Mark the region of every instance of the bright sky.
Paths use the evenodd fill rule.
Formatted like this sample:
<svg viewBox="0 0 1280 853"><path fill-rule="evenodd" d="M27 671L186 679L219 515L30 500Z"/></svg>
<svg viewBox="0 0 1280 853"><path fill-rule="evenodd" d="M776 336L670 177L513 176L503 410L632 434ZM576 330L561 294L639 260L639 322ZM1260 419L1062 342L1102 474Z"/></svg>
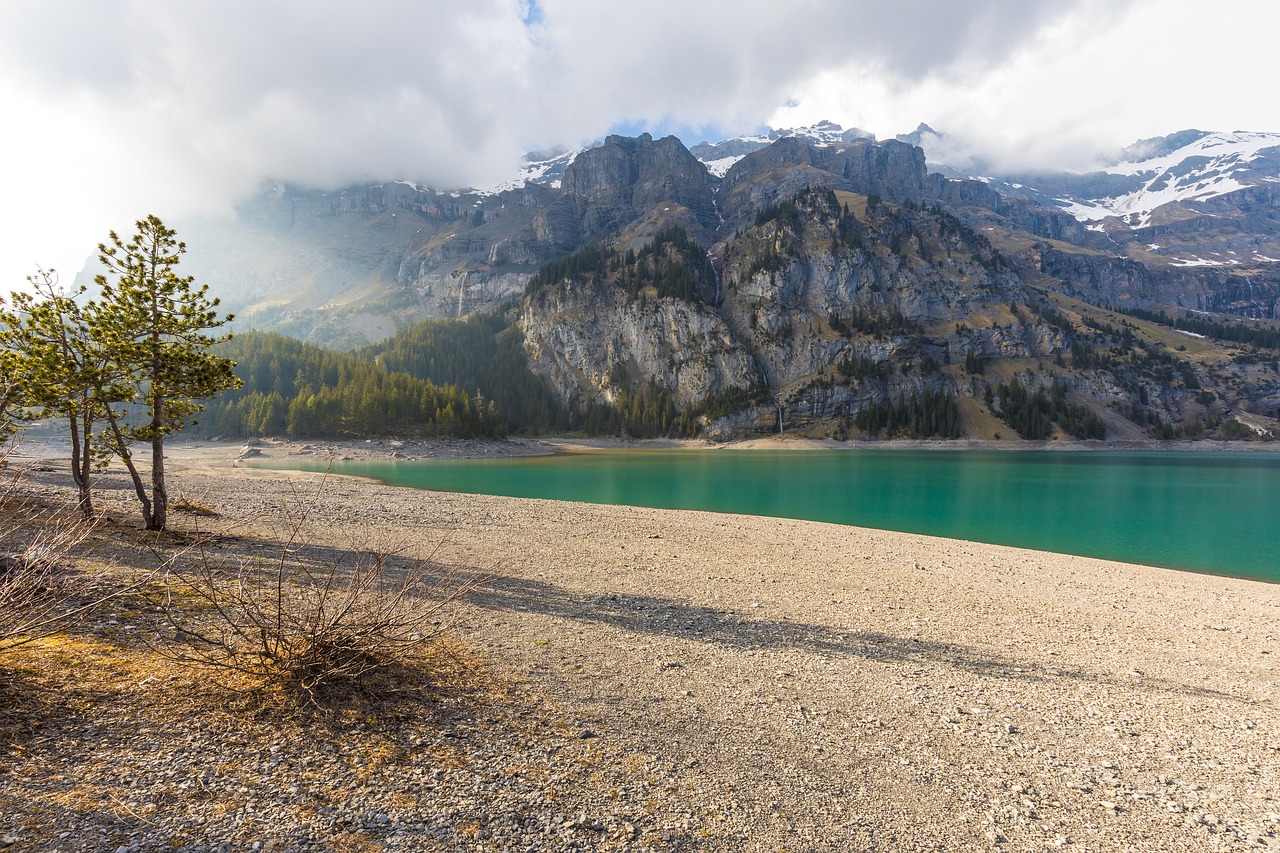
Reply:
<svg viewBox="0 0 1280 853"><path fill-rule="evenodd" d="M590 142L613 130L675 132L688 144L771 126L799 126L826 119L891 137L926 121L966 150L1008 165L1086 167L1102 152L1181 129L1280 131L1280 99L1274 97L1274 38L1280 7L1260 0L913 0L653 0L625 5L601 0L202 0L8 0L0 5L0 115L5 116L0 293L18 287L37 265L57 267L68 282L111 228L128 234L135 220L153 212L173 225L184 217L225 211L268 179L330 188L366 180L409 179L439 187L479 185L511 176L523 151Z"/></svg>

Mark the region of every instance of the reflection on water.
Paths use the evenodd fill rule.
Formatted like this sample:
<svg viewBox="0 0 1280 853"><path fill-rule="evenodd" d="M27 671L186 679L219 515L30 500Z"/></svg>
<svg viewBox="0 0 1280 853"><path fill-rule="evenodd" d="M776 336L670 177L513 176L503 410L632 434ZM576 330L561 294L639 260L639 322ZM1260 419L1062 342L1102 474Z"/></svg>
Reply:
<svg viewBox="0 0 1280 853"><path fill-rule="evenodd" d="M644 451L630 450L509 459L333 463L335 473L369 476L391 484L428 489L654 507L694 509L816 520L966 539L1238 576L1280 580L1280 454L1116 452L704 451Z"/></svg>

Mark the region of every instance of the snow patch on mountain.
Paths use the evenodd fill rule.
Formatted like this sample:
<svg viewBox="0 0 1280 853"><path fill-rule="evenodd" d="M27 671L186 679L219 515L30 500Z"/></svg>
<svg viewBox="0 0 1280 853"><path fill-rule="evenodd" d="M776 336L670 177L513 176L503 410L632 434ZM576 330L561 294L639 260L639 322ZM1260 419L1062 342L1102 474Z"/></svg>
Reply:
<svg viewBox="0 0 1280 853"><path fill-rule="evenodd" d="M1222 260L1217 260L1199 257L1198 256L1187 259L1178 259L1169 262L1171 266L1187 268L1194 267L1216 267L1238 265L1240 262L1234 259Z"/></svg>
<svg viewBox="0 0 1280 853"><path fill-rule="evenodd" d="M532 152L526 155L525 163L514 177L483 187L472 188L475 194L485 196L494 195L506 191L520 189L529 184L536 184L558 189L565 170L570 163L587 148L563 149L547 152Z"/></svg>
<svg viewBox="0 0 1280 853"><path fill-rule="evenodd" d="M742 159L746 155L735 155L707 161L703 161L708 170L712 175L722 178L732 166Z"/></svg>
<svg viewBox="0 0 1280 853"><path fill-rule="evenodd" d="M1168 172L1192 157L1208 157L1218 168L1228 168L1234 165L1247 163L1257 158L1261 151L1280 146L1280 133L1265 133L1236 132L1232 133L1208 133L1196 140L1165 155L1143 160L1117 163L1105 170L1114 174L1134 175Z"/></svg>
<svg viewBox="0 0 1280 853"><path fill-rule="evenodd" d="M1094 222L1113 217L1121 218L1131 229L1151 225L1153 211L1169 203L1202 201L1229 194L1262 180L1276 180L1273 176L1252 175L1250 165L1269 150L1280 148L1280 133L1235 132L1231 133L1206 133L1171 151L1143 160L1116 163L1102 170L1108 174L1141 179L1141 185L1130 193L1104 198L1078 198L1069 196L1056 201L1066 212L1081 221Z"/></svg>
<svg viewBox="0 0 1280 853"><path fill-rule="evenodd" d="M689 149L694 156L706 165L711 174L721 178L741 158L764 148L780 139L796 137L809 140L817 147L863 139L875 141L875 135L857 128L846 129L834 122L822 121L814 125L797 128L775 129L771 128L762 133L743 135L716 142L700 142Z"/></svg>

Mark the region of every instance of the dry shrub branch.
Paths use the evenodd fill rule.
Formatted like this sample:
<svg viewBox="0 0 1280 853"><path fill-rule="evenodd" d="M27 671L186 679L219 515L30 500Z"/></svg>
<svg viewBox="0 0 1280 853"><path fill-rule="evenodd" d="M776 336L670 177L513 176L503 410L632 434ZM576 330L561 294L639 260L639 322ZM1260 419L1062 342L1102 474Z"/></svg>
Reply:
<svg viewBox="0 0 1280 853"><path fill-rule="evenodd" d="M10 522L0 536L4 549L0 557L0 651L38 639L58 630L61 625L103 603L103 599L84 601L84 579L67 565L68 554L91 533L92 525L86 522L55 519L31 519L24 522Z"/></svg>
<svg viewBox="0 0 1280 853"><path fill-rule="evenodd" d="M242 558L227 566L219 566L204 541L167 561L161 610L174 634L174 642L157 645L157 650L171 660L211 670L213 683L236 691L275 687L319 705L337 691L387 689L387 676L408 670L445 636L445 610L476 583L465 570L436 563L436 551L424 560L407 562L388 552L369 549L340 550L311 546L303 532L315 502L291 518L287 540L271 558Z"/></svg>
<svg viewBox="0 0 1280 853"><path fill-rule="evenodd" d="M0 492L0 652L49 636L70 622L134 588L142 582L95 593L87 576L72 565L74 553L94 531L95 522L45 506L23 494L20 475L14 474ZM0 467L6 467L14 451L11 444L0 456Z"/></svg>

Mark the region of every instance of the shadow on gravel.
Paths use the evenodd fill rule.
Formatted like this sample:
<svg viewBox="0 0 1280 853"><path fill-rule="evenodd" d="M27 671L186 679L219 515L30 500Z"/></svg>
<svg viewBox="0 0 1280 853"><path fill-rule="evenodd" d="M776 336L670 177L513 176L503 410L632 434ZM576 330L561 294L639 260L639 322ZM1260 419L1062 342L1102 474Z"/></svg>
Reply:
<svg viewBox="0 0 1280 853"><path fill-rule="evenodd" d="M828 626L751 617L661 597L618 594L578 597L559 587L530 579L503 577L467 594L466 600L480 608L513 610L604 624L635 633L676 637L745 650L796 649L827 656L853 656L872 661L945 665L978 675L1038 682L1068 680L1113 686L1142 686L1152 691L1259 704L1245 697L1176 682L1155 679L1123 680L1079 670L1061 670L989 653L967 646L871 631L838 631Z"/></svg>

